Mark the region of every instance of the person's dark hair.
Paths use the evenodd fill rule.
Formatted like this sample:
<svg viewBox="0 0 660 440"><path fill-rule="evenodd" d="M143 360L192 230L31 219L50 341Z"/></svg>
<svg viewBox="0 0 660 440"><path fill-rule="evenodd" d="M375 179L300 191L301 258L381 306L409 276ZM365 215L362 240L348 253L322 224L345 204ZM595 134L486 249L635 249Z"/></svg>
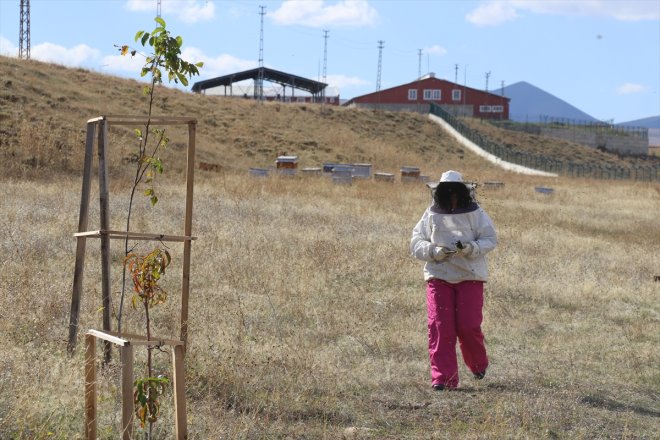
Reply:
<svg viewBox="0 0 660 440"><path fill-rule="evenodd" d="M452 208L451 198L452 194L457 194L457 208L467 208L472 201L470 191L465 184L458 182L444 182L439 183L433 194L433 199L436 206L446 210L451 210Z"/></svg>

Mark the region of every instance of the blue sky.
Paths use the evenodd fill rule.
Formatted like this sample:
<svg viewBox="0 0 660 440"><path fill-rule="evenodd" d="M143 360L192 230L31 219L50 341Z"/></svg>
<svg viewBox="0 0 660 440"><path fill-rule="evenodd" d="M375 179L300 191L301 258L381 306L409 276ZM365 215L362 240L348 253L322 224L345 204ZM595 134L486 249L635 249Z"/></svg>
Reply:
<svg viewBox="0 0 660 440"><path fill-rule="evenodd" d="M420 73L435 72L438 77L479 89L485 89L487 71L489 91L524 80L572 104L597 119L621 122L660 115L660 0L481 0L297 0L281 1L259 0L161 0L161 12L171 33L184 37L184 58L189 61L205 61L199 80L257 67L259 58L260 5L265 6L264 27L264 65L314 79L323 79L324 33L327 29L327 83L338 88L343 99L375 91L378 67L378 41L382 40L381 89L414 81ZM84 68L112 75L137 78L143 59L121 57L113 45L132 44L136 30L153 30L158 0L31 0L31 58ZM19 42L19 0L0 0L0 54L17 57Z"/></svg>

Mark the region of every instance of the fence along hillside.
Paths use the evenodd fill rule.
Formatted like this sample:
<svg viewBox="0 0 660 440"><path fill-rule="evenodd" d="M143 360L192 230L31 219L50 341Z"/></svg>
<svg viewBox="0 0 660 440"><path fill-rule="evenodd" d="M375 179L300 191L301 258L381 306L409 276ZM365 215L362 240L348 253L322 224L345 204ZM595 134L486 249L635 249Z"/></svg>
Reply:
<svg viewBox="0 0 660 440"><path fill-rule="evenodd" d="M505 129L558 138L582 144L593 148L597 148L614 153L634 155L647 155L649 150L649 129L644 127L618 126L601 122L594 122L544 116L536 123L527 122L523 123L511 121L490 121L494 125Z"/></svg>
<svg viewBox="0 0 660 440"><path fill-rule="evenodd" d="M594 164L557 159L546 155L524 151L492 141L477 131L471 128L459 119L439 106L432 103L430 109L431 113L443 119L464 136L479 146L484 150L498 157L502 160L527 167L571 177L578 177L602 179L620 179L646 181L660 181L660 161L650 156L648 164L610 165Z"/></svg>

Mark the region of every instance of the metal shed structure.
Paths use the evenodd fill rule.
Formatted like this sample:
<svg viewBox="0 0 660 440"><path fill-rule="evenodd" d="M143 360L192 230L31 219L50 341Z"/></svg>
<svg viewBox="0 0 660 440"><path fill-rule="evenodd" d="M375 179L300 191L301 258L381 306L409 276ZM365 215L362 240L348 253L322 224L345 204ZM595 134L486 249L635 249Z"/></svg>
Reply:
<svg viewBox="0 0 660 440"><path fill-rule="evenodd" d="M282 99L286 98L286 87L288 86L291 90L291 97L295 97L295 90L297 89L305 91L311 94L314 101L321 101L323 96L324 91L328 85L324 83L288 73L264 67L252 69L193 83L192 91L198 93L203 93L208 89L224 86L225 96L234 96L233 91L233 84L250 79L254 81L255 87L253 88L255 100L260 97L258 95L260 88L258 87L259 81L267 81L278 84L283 87Z"/></svg>

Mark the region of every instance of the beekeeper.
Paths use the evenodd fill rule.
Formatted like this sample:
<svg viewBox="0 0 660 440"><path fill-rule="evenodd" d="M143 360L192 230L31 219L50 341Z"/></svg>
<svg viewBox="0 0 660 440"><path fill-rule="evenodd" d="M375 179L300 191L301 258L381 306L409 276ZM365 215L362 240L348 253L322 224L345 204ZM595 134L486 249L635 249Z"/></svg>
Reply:
<svg viewBox="0 0 660 440"><path fill-rule="evenodd" d="M455 346L458 340L464 362L476 379L483 379L489 364L481 326L483 318L484 284L488 278L486 254L495 248L497 242L496 233L492 220L473 199L470 189L463 180L461 173L450 170L442 174L439 182L428 184L433 192L433 203L425 211L413 230L410 246L411 254L417 259L424 261L424 278L427 284L428 340L432 387L436 390L448 390L458 388L459 376Z"/></svg>

